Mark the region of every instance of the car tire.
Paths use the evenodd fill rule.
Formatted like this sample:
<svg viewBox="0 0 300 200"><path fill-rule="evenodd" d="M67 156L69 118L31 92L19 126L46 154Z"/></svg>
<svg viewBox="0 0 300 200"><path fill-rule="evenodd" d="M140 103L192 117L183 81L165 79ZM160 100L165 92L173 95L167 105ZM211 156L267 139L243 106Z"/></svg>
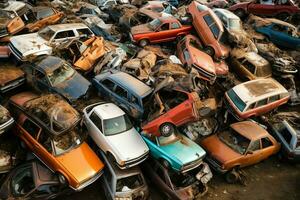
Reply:
<svg viewBox="0 0 300 200"><path fill-rule="evenodd" d="M148 45L149 41L150 40L145 39L143 39L139 41L139 45L142 47L144 47Z"/></svg>
<svg viewBox="0 0 300 200"><path fill-rule="evenodd" d="M231 184L233 184L237 182L239 178L239 174L234 170L230 170L232 171L227 172L225 176L226 181Z"/></svg>
<svg viewBox="0 0 300 200"><path fill-rule="evenodd" d="M175 128L173 124L169 123L165 123L161 125L159 129L161 135L165 137L167 137L174 133L175 132Z"/></svg>
<svg viewBox="0 0 300 200"><path fill-rule="evenodd" d="M204 48L204 51L209 55L212 57L214 56L215 52L213 48L209 46L208 46Z"/></svg>
<svg viewBox="0 0 300 200"><path fill-rule="evenodd" d="M238 17L243 18L246 16L246 12L242 9L238 9L235 11L234 12Z"/></svg>

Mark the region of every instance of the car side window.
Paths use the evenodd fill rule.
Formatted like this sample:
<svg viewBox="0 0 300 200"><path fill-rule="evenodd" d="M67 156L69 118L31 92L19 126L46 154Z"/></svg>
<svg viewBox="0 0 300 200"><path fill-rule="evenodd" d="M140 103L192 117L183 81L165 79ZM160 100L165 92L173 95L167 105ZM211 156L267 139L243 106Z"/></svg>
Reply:
<svg viewBox="0 0 300 200"><path fill-rule="evenodd" d="M175 22L172 22L171 25L171 29L176 29L180 28L179 24Z"/></svg>
<svg viewBox="0 0 300 200"><path fill-rule="evenodd" d="M114 82L110 81L112 80L106 79L101 82L107 89L108 89L112 91L113 91L114 86L115 86Z"/></svg>
<svg viewBox="0 0 300 200"><path fill-rule="evenodd" d="M253 74L255 74L255 71L256 67L248 61L246 59L245 62L243 64L247 70Z"/></svg>
<svg viewBox="0 0 300 200"><path fill-rule="evenodd" d="M75 37L75 35L73 31L74 30L70 30L68 31L62 31L57 33L55 37L55 39L64 39L70 37Z"/></svg>
<svg viewBox="0 0 300 200"><path fill-rule="evenodd" d="M127 99L127 91L122 88L119 86L117 86L115 90L115 93L119 96L125 99Z"/></svg>
<svg viewBox="0 0 300 200"><path fill-rule="evenodd" d="M139 105L139 103L138 98L133 95L131 97L131 103L138 105Z"/></svg>
<svg viewBox="0 0 300 200"><path fill-rule="evenodd" d="M279 100L280 98L280 96L278 95L274 95L276 96L269 97L269 103L271 103Z"/></svg>
<svg viewBox="0 0 300 200"><path fill-rule="evenodd" d="M54 11L50 8L47 8L43 9L39 11L38 10L37 17L39 20L45 18L46 18L50 16L54 15Z"/></svg>
<svg viewBox="0 0 300 200"><path fill-rule="evenodd" d="M47 151L51 153L54 152L51 150L53 150L51 145L51 141L48 135L46 135L46 133L42 131L38 137L38 141Z"/></svg>
<svg viewBox="0 0 300 200"><path fill-rule="evenodd" d="M77 29L77 31L80 37L88 37L94 34L87 28L83 28L81 29Z"/></svg>
<svg viewBox="0 0 300 200"><path fill-rule="evenodd" d="M101 132L102 133L103 133L102 126L102 121L99 117L94 111L90 116L90 119Z"/></svg>
<svg viewBox="0 0 300 200"><path fill-rule="evenodd" d="M37 138L39 131L40 133L41 128L31 121L32 120L26 119L23 124L22 126L24 130L25 129L33 138Z"/></svg>
<svg viewBox="0 0 300 200"><path fill-rule="evenodd" d="M267 104L267 100L269 99L264 99L262 100L261 100L256 103L256 107L266 106L265 105Z"/></svg>
<svg viewBox="0 0 300 200"><path fill-rule="evenodd" d="M290 144L292 139L292 135L286 127L285 127L281 129L280 132L280 133L284 139L288 144Z"/></svg>
<svg viewBox="0 0 300 200"><path fill-rule="evenodd" d="M252 141L250 145L249 146L248 151L255 151L260 149L260 140L255 140L257 141Z"/></svg>
<svg viewBox="0 0 300 200"><path fill-rule="evenodd" d="M273 144L268 137L263 138L261 140L262 144L262 148L267 148L271 146L273 146Z"/></svg>
<svg viewBox="0 0 300 200"><path fill-rule="evenodd" d="M160 27L161 32L162 31L169 30L169 23L166 23L162 25Z"/></svg>

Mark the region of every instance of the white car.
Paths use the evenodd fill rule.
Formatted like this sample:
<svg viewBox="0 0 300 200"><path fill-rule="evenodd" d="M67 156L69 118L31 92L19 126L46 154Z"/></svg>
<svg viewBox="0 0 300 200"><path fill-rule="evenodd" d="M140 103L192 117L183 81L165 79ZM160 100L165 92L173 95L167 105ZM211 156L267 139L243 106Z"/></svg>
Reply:
<svg viewBox="0 0 300 200"><path fill-rule="evenodd" d="M13 1L11 0L7 2L7 6L1 9L7 12L13 16L20 16L24 14L27 9L27 7L28 5L23 2L17 1Z"/></svg>
<svg viewBox="0 0 300 200"><path fill-rule="evenodd" d="M16 58L21 61L26 61L33 57L43 55L51 55L54 47L64 42L66 42L72 39L81 38L85 38L94 36L93 32L83 23L71 23L67 24L62 24L52 25L48 26L36 33L27 34L15 36L11 37L10 40L9 47L11 51Z"/></svg>
<svg viewBox="0 0 300 200"><path fill-rule="evenodd" d="M105 103L101 102L87 106L83 111L84 115L84 122L88 130L89 134L99 148L103 151L116 162L121 169L129 168L133 166L137 165L142 162L148 157L149 149L144 141L140 135L137 131L132 125L127 115L119 107L112 103Z"/></svg>

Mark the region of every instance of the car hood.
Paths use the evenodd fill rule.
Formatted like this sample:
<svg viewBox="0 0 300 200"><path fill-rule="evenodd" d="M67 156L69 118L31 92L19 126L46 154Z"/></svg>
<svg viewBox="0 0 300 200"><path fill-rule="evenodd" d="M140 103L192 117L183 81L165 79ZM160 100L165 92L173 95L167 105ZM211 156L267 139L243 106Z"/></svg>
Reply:
<svg viewBox="0 0 300 200"><path fill-rule="evenodd" d="M44 51L52 51L52 46L51 48L48 44L48 41L39 36L38 33L34 33L30 34L27 34L16 36L11 37L10 41L11 43L24 57L29 55L33 55L39 52Z"/></svg>
<svg viewBox="0 0 300 200"><path fill-rule="evenodd" d="M131 32L134 36L136 34L149 33L154 31L152 30L148 27L148 24L141 24L143 25L138 25L131 28Z"/></svg>
<svg viewBox="0 0 300 200"><path fill-rule="evenodd" d="M81 183L91 178L97 173L103 169L104 165L98 157L88 145L84 142L79 146L71 151L64 154L56 157L58 161L65 169L70 174L77 180L77 182Z"/></svg>
<svg viewBox="0 0 300 200"><path fill-rule="evenodd" d="M214 63L211 57L207 54L203 52L196 48L192 47L189 48L191 48L191 52L192 58L197 65L202 68L209 72L213 73L214 74L216 73Z"/></svg>
<svg viewBox="0 0 300 200"><path fill-rule="evenodd" d="M117 153L118 154L114 156L119 156L121 160L125 160L125 161L134 159L139 157L149 151L148 147L142 138L137 131L133 128L123 133L122 133L110 136L107 136L107 139L110 144Z"/></svg>
<svg viewBox="0 0 300 200"><path fill-rule="evenodd" d="M71 101L71 102L76 100L85 95L87 92L91 84L91 83L78 73L76 71L75 74L68 80L55 86L55 90L62 95Z"/></svg>
<svg viewBox="0 0 300 200"><path fill-rule="evenodd" d="M206 152L197 144L191 140L184 136L182 136L182 139L170 144L163 146L158 147L164 152L167 154L172 158L174 158L180 161L182 165L192 162L200 158L203 158L206 154Z"/></svg>
<svg viewBox="0 0 300 200"><path fill-rule="evenodd" d="M229 147L225 144L215 135L214 135L205 139L201 142L201 146L205 149L210 156L216 159L221 163L224 164L230 161L238 159L238 158L242 157L242 155L236 152Z"/></svg>
<svg viewBox="0 0 300 200"><path fill-rule="evenodd" d="M25 77L25 73L19 68L14 66L2 66L0 69L0 86L4 86L9 83L18 79L22 77Z"/></svg>

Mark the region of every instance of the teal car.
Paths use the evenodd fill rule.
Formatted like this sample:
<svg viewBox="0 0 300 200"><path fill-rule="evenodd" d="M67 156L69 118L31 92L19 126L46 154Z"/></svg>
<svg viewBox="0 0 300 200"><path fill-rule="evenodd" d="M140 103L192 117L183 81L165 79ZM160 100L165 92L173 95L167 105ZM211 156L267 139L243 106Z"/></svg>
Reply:
<svg viewBox="0 0 300 200"><path fill-rule="evenodd" d="M144 140L149 147L151 156L158 160L166 167L170 167L176 171L184 173L198 167L203 163L203 159L206 153L200 146L185 136L177 133L174 133L167 137L162 136L156 137L151 134L141 134Z"/></svg>

